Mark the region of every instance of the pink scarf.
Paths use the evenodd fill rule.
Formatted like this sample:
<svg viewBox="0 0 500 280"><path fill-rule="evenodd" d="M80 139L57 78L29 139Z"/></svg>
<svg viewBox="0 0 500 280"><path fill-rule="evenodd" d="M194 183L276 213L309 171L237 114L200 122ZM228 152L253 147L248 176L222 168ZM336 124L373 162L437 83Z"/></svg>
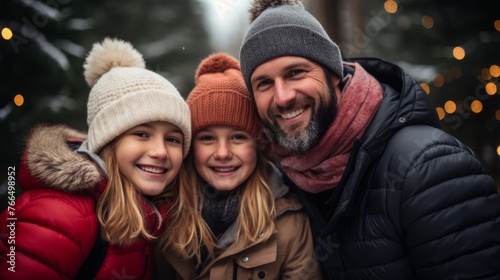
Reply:
<svg viewBox="0 0 500 280"><path fill-rule="evenodd" d="M355 73L347 83L344 89L335 120L317 144L304 154L288 154L280 148L276 147L277 154L281 159L281 163L286 173L298 187L308 192L317 193L336 187L341 179L347 164L355 139L360 138L371 121L381 102L383 94L383 90L375 78L370 75L357 63L345 63L355 69Z"/></svg>

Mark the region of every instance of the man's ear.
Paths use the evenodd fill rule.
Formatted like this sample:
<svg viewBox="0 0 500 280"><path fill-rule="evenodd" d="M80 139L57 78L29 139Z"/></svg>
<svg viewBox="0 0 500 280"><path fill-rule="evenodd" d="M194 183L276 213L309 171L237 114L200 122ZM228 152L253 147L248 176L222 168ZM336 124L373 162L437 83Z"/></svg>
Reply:
<svg viewBox="0 0 500 280"><path fill-rule="evenodd" d="M342 78L344 79L341 79L335 75L331 75L332 83L334 87L335 92L337 101L337 105L342 99L342 92L344 88L349 82L351 80L352 76L351 74L347 74Z"/></svg>

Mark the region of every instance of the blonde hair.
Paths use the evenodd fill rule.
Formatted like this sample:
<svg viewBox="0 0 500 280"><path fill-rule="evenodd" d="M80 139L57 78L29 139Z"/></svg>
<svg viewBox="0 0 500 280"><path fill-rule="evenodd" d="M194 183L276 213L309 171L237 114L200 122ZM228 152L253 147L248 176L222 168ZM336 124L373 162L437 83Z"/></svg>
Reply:
<svg viewBox="0 0 500 280"><path fill-rule="evenodd" d="M156 239L148 231L141 203L149 203L154 210L158 210L157 205L160 203L167 203L174 200L178 193L178 175L165 189L162 193L154 197L150 200L146 199L136 186L120 171L115 151L116 141L112 141L103 148L99 154L106 165L109 177L106 187L98 201L97 206L97 215L101 228L101 234L104 240L114 245L128 245L141 236L149 240Z"/></svg>
<svg viewBox="0 0 500 280"><path fill-rule="evenodd" d="M190 258L195 257L198 266L201 262L200 247L205 246L211 259L217 252L217 240L202 216L202 210L204 194L204 184L202 179L195 171L192 151L185 159L185 167L179 174L179 197L171 209L171 226L167 233L163 234L161 242L164 250L169 246L185 254ZM240 187L239 193L240 205L238 217L236 221L236 241L242 240L245 245L261 240L268 240L275 231L275 206L274 195L268 183L268 175L269 163L261 152L258 152L256 169L247 180L245 185Z"/></svg>

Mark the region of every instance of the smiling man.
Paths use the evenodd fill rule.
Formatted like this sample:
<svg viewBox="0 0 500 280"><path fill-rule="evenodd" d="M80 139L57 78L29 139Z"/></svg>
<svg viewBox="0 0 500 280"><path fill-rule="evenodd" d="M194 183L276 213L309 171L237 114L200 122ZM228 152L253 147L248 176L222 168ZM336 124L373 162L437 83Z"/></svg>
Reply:
<svg viewBox="0 0 500 280"><path fill-rule="evenodd" d="M290 151L301 152L305 151L318 140L320 135L324 133L336 115L336 100L340 100L341 96L340 91L335 92L333 86L329 86L326 78L329 73L317 64L302 57L279 57L257 67L252 76L251 82L252 88L257 105L263 113L259 113L265 125L272 133L274 140L281 146ZM339 79L335 77L334 83L338 84Z"/></svg>
<svg viewBox="0 0 500 280"><path fill-rule="evenodd" d="M251 9L252 22L243 40L240 52L242 72L247 87L253 95L259 116L274 147L283 169L291 181L309 215L314 236L316 257L321 264L324 279L500 279L500 199L494 182L477 157L466 145L439 129L439 121L427 95L414 80L398 66L378 59L343 59L337 45L329 37L319 22L304 9L300 1L255 1Z"/></svg>

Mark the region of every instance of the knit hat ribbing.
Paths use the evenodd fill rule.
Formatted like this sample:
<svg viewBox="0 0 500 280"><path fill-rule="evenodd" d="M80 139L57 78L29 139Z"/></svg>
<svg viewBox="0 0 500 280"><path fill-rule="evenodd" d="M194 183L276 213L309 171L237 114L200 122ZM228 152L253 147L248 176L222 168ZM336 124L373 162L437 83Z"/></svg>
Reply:
<svg viewBox="0 0 500 280"><path fill-rule="evenodd" d="M184 157L188 153L191 140L191 126L189 109L186 103L178 91L168 80L154 72L145 69L145 64L141 54L134 49L130 43L116 39L105 38L103 42L94 44L86 59L84 66L84 76L91 89L87 103L88 147L91 152L96 153L109 142L130 128L145 123L155 121L164 121L176 125L183 133L184 140L183 151Z"/></svg>
<svg viewBox="0 0 500 280"><path fill-rule="evenodd" d="M251 12L251 18L255 19L251 24L244 38L240 51L240 58L242 73L247 87L251 91L250 77L256 68L261 64L271 59L283 56L298 56L306 58L316 62L324 66L340 78L343 78L343 66L341 54L337 45L331 40L326 32L321 25L311 14L304 10L301 2L296 0L286 0L282 1L270 0L255 0Z"/></svg>
<svg viewBox="0 0 500 280"><path fill-rule="evenodd" d="M196 85L189 95L186 101L191 111L192 130L193 136L203 129L212 126L227 126L237 128L249 133L252 137L257 138L260 128L260 124L252 97L245 86L240 70L239 64L237 60L229 55L224 53L217 53L209 56L202 61L196 70L195 79Z"/></svg>

